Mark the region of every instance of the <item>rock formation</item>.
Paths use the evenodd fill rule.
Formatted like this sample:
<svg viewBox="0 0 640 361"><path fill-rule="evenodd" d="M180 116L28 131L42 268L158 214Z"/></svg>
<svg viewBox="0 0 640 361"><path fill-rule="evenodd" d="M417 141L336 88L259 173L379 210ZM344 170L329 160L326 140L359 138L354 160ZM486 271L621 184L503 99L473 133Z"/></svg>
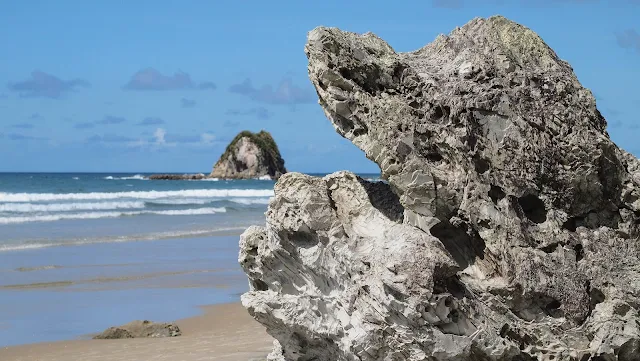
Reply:
<svg viewBox="0 0 640 361"><path fill-rule="evenodd" d="M498 16L474 20L415 52L398 53L372 33L360 35L333 28L317 28L310 32L305 50L309 60L309 75L319 94L321 106L339 134L352 141L379 165L388 184L367 182L346 171L319 178L293 173L284 175L275 186L275 197L268 207L266 227L250 227L241 237L240 263L249 277L251 289L241 301L276 340L270 360L580 360L640 360L640 161L611 142L592 93L581 85L570 67L530 29Z"/></svg>
<svg viewBox="0 0 640 361"><path fill-rule="evenodd" d="M253 133L248 131L244 131L238 134L230 143L214 167L210 177L214 178L237 179L248 179L266 177L273 179L277 179L286 172L283 160L276 144L270 133L263 130L258 133Z"/></svg>
<svg viewBox="0 0 640 361"><path fill-rule="evenodd" d="M122 326L109 328L103 332L93 337L95 339L114 339L137 338L148 338L171 337L181 336L181 332L177 325L170 323L156 323L145 320L143 321L134 321Z"/></svg>
<svg viewBox="0 0 640 361"><path fill-rule="evenodd" d="M201 173L197 174L155 174L148 177L151 180L201 180L206 178L208 177L204 174Z"/></svg>

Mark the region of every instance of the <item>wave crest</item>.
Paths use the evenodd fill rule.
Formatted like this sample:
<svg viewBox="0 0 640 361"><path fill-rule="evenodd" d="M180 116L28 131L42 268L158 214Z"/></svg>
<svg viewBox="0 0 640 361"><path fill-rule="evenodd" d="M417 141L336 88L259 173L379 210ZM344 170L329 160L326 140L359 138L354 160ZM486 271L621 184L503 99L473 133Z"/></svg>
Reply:
<svg viewBox="0 0 640 361"><path fill-rule="evenodd" d="M0 192L0 202L10 203L25 202L62 201L79 200L104 200L127 199L150 199L173 198L185 197L186 198L214 198L237 197L243 198L250 197L270 197L274 195L273 189L196 189L194 190L164 191L141 191L119 192L67 193L58 194L54 193L6 193Z"/></svg>

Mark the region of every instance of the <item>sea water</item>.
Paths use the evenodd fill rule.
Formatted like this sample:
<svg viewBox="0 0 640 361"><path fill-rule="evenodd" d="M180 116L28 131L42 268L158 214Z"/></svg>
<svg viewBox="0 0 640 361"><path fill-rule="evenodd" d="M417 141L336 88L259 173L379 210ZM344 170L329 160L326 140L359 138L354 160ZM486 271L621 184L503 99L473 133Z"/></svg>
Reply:
<svg viewBox="0 0 640 361"><path fill-rule="evenodd" d="M48 174L44 173L24 174L0 173L0 252L14 250L93 243L120 242L208 235L223 230L236 230L261 221L269 199L273 194L273 180L248 180L164 181L148 180L146 174Z"/></svg>
<svg viewBox="0 0 640 361"><path fill-rule="evenodd" d="M77 338L137 319L165 322L197 314L199 305L238 301L239 295L248 289L247 280L237 262L239 234L250 225L263 225L268 202L273 195L274 182L270 180L200 180L188 181L148 180L148 174L48 173L0 173L0 346ZM377 175L361 175L370 180L377 179Z"/></svg>

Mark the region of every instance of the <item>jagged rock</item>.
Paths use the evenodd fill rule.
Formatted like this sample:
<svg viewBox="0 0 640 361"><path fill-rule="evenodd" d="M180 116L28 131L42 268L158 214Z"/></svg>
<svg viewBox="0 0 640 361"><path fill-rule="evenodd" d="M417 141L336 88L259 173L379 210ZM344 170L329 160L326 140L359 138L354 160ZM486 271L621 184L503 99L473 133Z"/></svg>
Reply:
<svg viewBox="0 0 640 361"><path fill-rule="evenodd" d="M250 291L242 296L243 304L277 341L270 360L622 360L640 360L640 160L618 148L610 139L592 93L580 84L569 65L563 61L532 31L500 16L473 21L417 51L399 54L372 33L361 35L323 27L310 31L305 51L309 59L309 75L319 94L321 106L339 134L352 141L380 166L387 183L369 183L346 171L319 178L293 173L281 177L275 187L275 196L268 207L266 227L251 227L242 235L239 261L250 279Z"/></svg>
<svg viewBox="0 0 640 361"><path fill-rule="evenodd" d="M150 175L149 178L151 180L201 180L206 178L208 177L204 174L201 173L197 174L158 174Z"/></svg>
<svg viewBox="0 0 640 361"><path fill-rule="evenodd" d="M95 339L114 339L137 338L149 338L172 337L180 336L181 332L178 326L172 323L156 323L145 320L143 321L134 321L122 326L109 328L100 334L93 337Z"/></svg>
<svg viewBox="0 0 640 361"><path fill-rule="evenodd" d="M273 179L277 179L283 174L287 172L284 163L277 146L270 133L261 130L258 134L247 131L243 131L236 136L227 147L225 151L215 165L210 176L214 178L237 179L248 179L266 177Z"/></svg>

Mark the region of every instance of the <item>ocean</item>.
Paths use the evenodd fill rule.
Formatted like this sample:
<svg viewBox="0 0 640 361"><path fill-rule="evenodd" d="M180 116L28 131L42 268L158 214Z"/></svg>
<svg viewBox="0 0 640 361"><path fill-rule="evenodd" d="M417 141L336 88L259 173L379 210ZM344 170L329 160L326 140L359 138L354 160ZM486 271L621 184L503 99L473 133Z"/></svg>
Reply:
<svg viewBox="0 0 640 361"><path fill-rule="evenodd" d="M250 225L264 225L266 206L273 195L274 182L270 180L205 180L183 181L147 180L149 174L101 173L0 173L0 347L28 343L84 338L96 332L137 319L165 322L198 314L198 306L239 300L239 295L248 289L246 278L237 263L239 234ZM378 174L361 175L369 179L377 179Z"/></svg>

